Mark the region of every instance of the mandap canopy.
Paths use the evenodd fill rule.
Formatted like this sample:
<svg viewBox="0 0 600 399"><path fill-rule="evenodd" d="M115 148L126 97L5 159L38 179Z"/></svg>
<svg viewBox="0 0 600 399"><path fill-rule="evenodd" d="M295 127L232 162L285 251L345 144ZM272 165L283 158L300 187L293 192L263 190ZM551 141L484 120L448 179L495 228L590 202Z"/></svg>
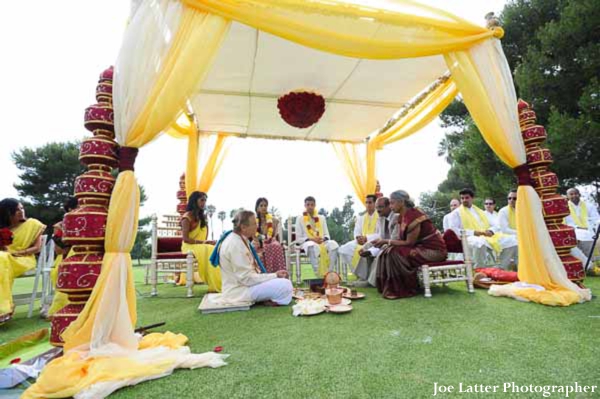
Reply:
<svg viewBox="0 0 600 399"><path fill-rule="evenodd" d="M164 132L189 139L187 189L208 190L223 158L223 147L230 136L330 141L343 161L359 199L375 189L376 153L382 147L413 134L435 118L459 93L489 146L503 162L513 169L527 162L518 120L517 100L510 71L500 43L503 33L501 27L482 28L449 13L408 0L144 0L134 8L115 67L113 94L117 140L122 147L141 148ZM120 352L133 353L139 349L132 329L137 317L130 254L137 228L139 195L133 170L120 172L110 205L107 229L106 252L101 275L90 299L81 315L64 334L66 350L85 349L92 355ZM544 225L540 199L531 186L519 186L516 215L519 244L519 280L544 286L542 293L533 289L517 290L517 295L543 304L568 305L591 299L589 294L569 281ZM282 122L277 107L277 97L298 89L319 92L326 100L326 110L320 122L307 129L297 129ZM197 172L199 141L211 135L216 135L214 149L207 156L201 177ZM62 372L56 368L45 373Z"/></svg>

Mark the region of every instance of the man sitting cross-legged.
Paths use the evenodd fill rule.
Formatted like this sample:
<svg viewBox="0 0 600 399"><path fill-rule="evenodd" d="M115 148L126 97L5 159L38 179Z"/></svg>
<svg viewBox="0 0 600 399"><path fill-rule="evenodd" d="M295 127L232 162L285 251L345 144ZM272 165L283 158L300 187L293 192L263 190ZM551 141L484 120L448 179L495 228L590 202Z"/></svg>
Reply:
<svg viewBox="0 0 600 399"><path fill-rule="evenodd" d="M220 264L222 281L222 293L217 302L225 304L252 304L258 302L272 302L278 305L286 305L291 302L293 289L286 270L280 270L275 273L267 273L249 240L256 236L257 227L256 216L252 211L239 211L233 221L234 227L233 232L226 233L221 239L221 243L217 245L216 251L218 258L215 263ZM212 264L215 256L214 253L210 260Z"/></svg>
<svg viewBox="0 0 600 399"><path fill-rule="evenodd" d="M468 244L473 254L474 267L485 267L485 257L488 249L492 250L499 258L500 266L504 269L508 269L515 261L517 257L517 241L515 236L502 234L499 227L490 225L489 221L484 212L473 204L474 192L470 189L463 189L460 193L462 205L450 214L450 227L460 238L461 230L465 229L467 236Z"/></svg>
<svg viewBox="0 0 600 399"><path fill-rule="evenodd" d="M330 238L325 216L316 214L316 201L314 197L310 196L304 200L305 210L302 215L297 217L295 226L296 230L296 242L300 244L302 249L307 253L314 272L319 277L323 276L334 267L337 261L338 250L339 244Z"/></svg>
<svg viewBox="0 0 600 399"><path fill-rule="evenodd" d="M355 239L341 246L339 250L341 257L344 263L351 266L353 273L359 277L359 280L366 281L368 277L367 262L366 258L361 258L360 251L365 244L381 237L377 232L378 214L375 209L376 195L366 195L366 212L362 215L358 217L355 225L354 232Z"/></svg>

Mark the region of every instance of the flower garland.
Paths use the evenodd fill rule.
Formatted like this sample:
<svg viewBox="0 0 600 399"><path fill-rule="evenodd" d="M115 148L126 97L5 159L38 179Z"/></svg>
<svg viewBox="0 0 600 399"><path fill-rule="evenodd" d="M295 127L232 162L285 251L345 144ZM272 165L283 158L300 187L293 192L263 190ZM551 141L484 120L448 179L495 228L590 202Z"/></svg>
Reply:
<svg viewBox="0 0 600 399"><path fill-rule="evenodd" d="M13 235L12 231L8 228L3 228L1 229L0 230L0 248L7 247L12 244L13 240Z"/></svg>
<svg viewBox="0 0 600 399"><path fill-rule="evenodd" d="M308 234L311 238L318 237L319 237L321 229L320 228L320 219L318 215L314 216L310 216L307 212L303 212L303 220ZM313 232L313 227L311 222L311 218L314 225L314 230Z"/></svg>
<svg viewBox="0 0 600 399"><path fill-rule="evenodd" d="M267 231L266 238L273 238L273 217L269 212L265 215ZM260 225L260 218L258 217L256 218L257 224L258 225ZM261 236L261 232L257 230L256 236L258 237Z"/></svg>

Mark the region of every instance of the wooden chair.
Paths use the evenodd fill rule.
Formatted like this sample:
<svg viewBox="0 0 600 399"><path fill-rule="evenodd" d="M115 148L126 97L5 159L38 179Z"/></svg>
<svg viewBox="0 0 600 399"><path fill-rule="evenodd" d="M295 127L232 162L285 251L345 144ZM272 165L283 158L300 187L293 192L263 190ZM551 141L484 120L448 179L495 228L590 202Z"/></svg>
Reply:
<svg viewBox="0 0 600 399"><path fill-rule="evenodd" d="M186 254L181 252L182 239L181 234L181 230L178 226L174 224L174 216L166 215L164 225L159 228L156 215L152 215L152 250L151 261L146 270L146 285L148 281L148 274L150 274L151 292L151 296L158 296L157 287L159 274L168 275L172 275L176 273L186 273L186 284L187 292L186 296L189 298L193 297L193 272L198 266L191 250Z"/></svg>
<svg viewBox="0 0 600 399"><path fill-rule="evenodd" d="M422 265L418 271L419 278L424 288L424 295L427 299L432 297L431 290L431 285L440 284L446 285L446 283L464 281L467 285L467 289L469 293L474 293L473 280L473 264L468 246L466 233L462 231L460 240L452 230L448 230L443 235L449 254L463 253L464 260L448 260L440 262L433 262Z"/></svg>
<svg viewBox="0 0 600 399"><path fill-rule="evenodd" d="M37 260L36 267L20 276L19 278L23 278L34 277L34 286L31 293L19 294L13 295L13 300L15 307L18 306L28 304L29 306L27 318L32 318L34 304L38 299L42 299L44 294L43 290L38 292L38 287L39 279L44 277L44 273L47 266L48 258L47 235L42 235L42 243L40 251L37 256ZM49 278L49 272L46 278ZM54 258L52 255L52 262Z"/></svg>

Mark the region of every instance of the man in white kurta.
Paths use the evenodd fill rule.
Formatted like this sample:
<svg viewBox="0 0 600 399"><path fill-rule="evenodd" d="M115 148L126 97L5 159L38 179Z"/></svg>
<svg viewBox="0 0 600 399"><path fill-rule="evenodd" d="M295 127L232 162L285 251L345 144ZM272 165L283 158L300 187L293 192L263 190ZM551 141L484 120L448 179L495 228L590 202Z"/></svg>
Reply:
<svg viewBox="0 0 600 399"><path fill-rule="evenodd" d="M569 200L570 215L565 218L565 224L574 227L578 244L578 248L587 256L591 251L593 243L593 237L600 222L600 216L596 207L588 202L581 200L581 196L579 190L575 188L572 188L567 191L567 196ZM597 244L596 250L599 249Z"/></svg>
<svg viewBox="0 0 600 399"><path fill-rule="evenodd" d="M338 251L339 246L337 242L331 239L329 233L325 216L316 214L316 201L314 197L309 196L304 200L305 210L302 215L298 216L295 223L296 239L296 243L307 253L310 262L316 275L320 277L324 275L327 271L331 271L337 263ZM323 255L327 256L329 259L324 259Z"/></svg>
<svg viewBox="0 0 600 399"><path fill-rule="evenodd" d="M501 234L498 226L492 226L487 219L483 211L473 205L474 193L469 189L465 189L460 192L461 201L462 205L450 214L450 227L460 238L462 230L465 230L469 247L473 255L474 267L485 267L486 260L486 256L488 249L498 253L500 266L504 269L508 269L512 263L514 265L517 257L517 241L515 236ZM466 220L462 220L461 212L473 216ZM479 226L488 226L477 229L473 229L472 222ZM496 250L493 249L494 243L497 243Z"/></svg>
<svg viewBox="0 0 600 399"><path fill-rule="evenodd" d="M460 206L460 201L457 199L453 198L450 202L449 206L450 208L450 213L443 216L443 230L444 232L450 229L449 223L450 215L450 214L451 213Z"/></svg>
<svg viewBox="0 0 600 399"><path fill-rule="evenodd" d="M293 289L292 284L287 278L287 271L281 270L276 273L267 273L262 271L250 248L250 239L255 236L257 227L255 214L250 211L239 211L234 220L234 231L227 236L220 246L219 253L219 262L221 270L222 286L222 293L218 299L218 302L231 305L235 304L240 305L253 304L257 302L273 302L279 305L286 305L291 302Z"/></svg>
<svg viewBox="0 0 600 399"><path fill-rule="evenodd" d="M359 256L359 252L366 243L371 242L381 237L376 232L377 223L379 215L376 211L375 203L377 199L375 195L368 195L366 198L366 210L363 215L359 215L355 223L354 234L355 239L341 246L339 252L342 260L345 264L350 266L354 274L357 274L357 270L366 272L365 268L367 260ZM361 276L357 275L359 280L366 281L368 274Z"/></svg>

